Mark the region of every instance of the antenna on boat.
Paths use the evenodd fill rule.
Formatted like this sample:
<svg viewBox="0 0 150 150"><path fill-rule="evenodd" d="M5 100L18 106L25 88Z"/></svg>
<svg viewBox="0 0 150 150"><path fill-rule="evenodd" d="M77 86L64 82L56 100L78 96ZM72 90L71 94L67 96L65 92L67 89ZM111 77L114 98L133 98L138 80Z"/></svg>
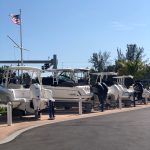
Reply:
<svg viewBox="0 0 150 150"><path fill-rule="evenodd" d="M21 47L9 36L7 35L7 36L16 46L13 47L17 48L21 49ZM23 50L30 51L30 50L23 48L22 49Z"/></svg>

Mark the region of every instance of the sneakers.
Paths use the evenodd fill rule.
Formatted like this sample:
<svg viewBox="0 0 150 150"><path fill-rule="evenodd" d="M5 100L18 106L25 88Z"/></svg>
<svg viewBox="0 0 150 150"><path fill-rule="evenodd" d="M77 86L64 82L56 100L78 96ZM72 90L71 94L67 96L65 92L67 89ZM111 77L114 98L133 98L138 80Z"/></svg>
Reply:
<svg viewBox="0 0 150 150"><path fill-rule="evenodd" d="M48 120L54 120L55 118L56 117L52 117L48 118Z"/></svg>

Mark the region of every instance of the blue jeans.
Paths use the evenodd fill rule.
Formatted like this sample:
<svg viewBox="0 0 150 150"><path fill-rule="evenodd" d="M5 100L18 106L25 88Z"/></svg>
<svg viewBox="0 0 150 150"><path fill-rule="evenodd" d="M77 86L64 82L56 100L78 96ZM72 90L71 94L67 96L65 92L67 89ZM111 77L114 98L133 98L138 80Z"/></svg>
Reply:
<svg viewBox="0 0 150 150"><path fill-rule="evenodd" d="M98 96L100 104L100 108L103 113L104 110L104 99L102 94L98 94Z"/></svg>
<svg viewBox="0 0 150 150"><path fill-rule="evenodd" d="M54 104L54 102L50 100L49 99L48 106L49 118L51 118L55 117Z"/></svg>

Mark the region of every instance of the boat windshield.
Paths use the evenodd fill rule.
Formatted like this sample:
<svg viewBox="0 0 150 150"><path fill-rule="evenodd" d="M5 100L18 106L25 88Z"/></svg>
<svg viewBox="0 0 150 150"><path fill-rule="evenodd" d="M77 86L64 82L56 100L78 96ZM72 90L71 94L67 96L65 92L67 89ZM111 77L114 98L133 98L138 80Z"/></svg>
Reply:
<svg viewBox="0 0 150 150"><path fill-rule="evenodd" d="M72 86L81 85L87 85L89 82L89 70L83 69L52 69L54 70L49 70L50 74L49 75L51 76L47 77L44 77L42 80L43 84L50 85L56 85L54 86L58 85L58 86L63 84L64 86L64 82L68 82L71 83ZM47 84L48 80L51 83Z"/></svg>

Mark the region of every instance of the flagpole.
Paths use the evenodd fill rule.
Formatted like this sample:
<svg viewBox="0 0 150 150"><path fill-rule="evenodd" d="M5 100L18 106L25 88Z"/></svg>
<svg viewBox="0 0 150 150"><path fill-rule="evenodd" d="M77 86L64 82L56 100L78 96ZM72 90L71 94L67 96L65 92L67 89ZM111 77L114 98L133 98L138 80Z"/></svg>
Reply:
<svg viewBox="0 0 150 150"><path fill-rule="evenodd" d="M20 44L21 58L21 66L23 66L23 53L22 40L22 25L21 12L21 8L20 10Z"/></svg>

